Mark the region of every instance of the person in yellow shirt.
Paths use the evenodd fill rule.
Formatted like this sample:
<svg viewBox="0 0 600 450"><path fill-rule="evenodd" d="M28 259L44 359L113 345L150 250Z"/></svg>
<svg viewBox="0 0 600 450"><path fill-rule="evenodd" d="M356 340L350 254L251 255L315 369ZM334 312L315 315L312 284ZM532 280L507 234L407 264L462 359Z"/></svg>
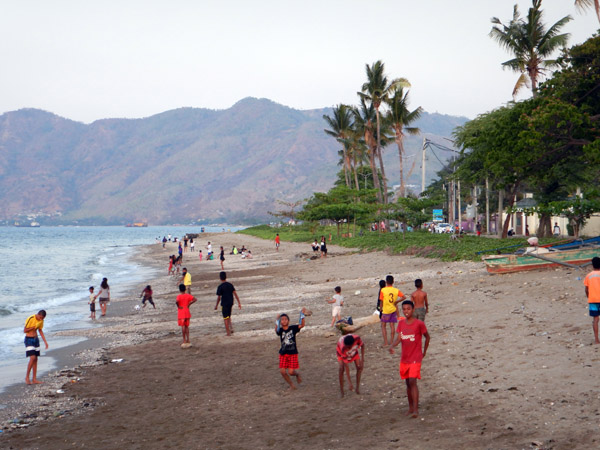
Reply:
<svg viewBox="0 0 600 450"><path fill-rule="evenodd" d="M38 335L38 331L45 344L45 348L48 349L48 344L42 330L46 314L46 310L40 310L38 313L30 316L26 319L24 330L25 336L26 357L29 357L29 361L25 380L27 384L41 384L42 382L37 379L37 362L40 355L40 345ZM30 373L32 373L32 377L30 381Z"/></svg>
<svg viewBox="0 0 600 450"><path fill-rule="evenodd" d="M190 294L191 294L191 290L192 280L191 275L188 271L187 273L187 268L184 267L182 271L182 278L180 279L180 283L184 284L186 289L185 293Z"/></svg>
<svg viewBox="0 0 600 450"><path fill-rule="evenodd" d="M403 293L393 286L394 280L393 276L389 275L386 278L386 287L382 288L380 292L380 297L382 312L380 321L384 343L384 346L388 346L387 331L386 327L389 324L391 335L391 339L390 343L394 343L395 331L395 325L398 320L398 313L397 304L407 298Z"/></svg>
<svg viewBox="0 0 600 450"><path fill-rule="evenodd" d="M589 314L593 319L593 331L595 339L595 344L600 344L599 335L600 303L600 257L594 257L592 260L593 271L588 274L584 279L585 293L588 300L589 310Z"/></svg>

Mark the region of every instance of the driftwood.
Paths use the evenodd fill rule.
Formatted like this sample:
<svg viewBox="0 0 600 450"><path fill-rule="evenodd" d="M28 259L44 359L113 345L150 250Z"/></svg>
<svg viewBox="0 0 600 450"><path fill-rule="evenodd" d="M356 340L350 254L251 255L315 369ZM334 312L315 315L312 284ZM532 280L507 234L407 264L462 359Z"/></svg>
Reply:
<svg viewBox="0 0 600 450"><path fill-rule="evenodd" d="M372 315L354 320L354 325L342 324L335 325L341 332L344 335L354 332L361 328L366 326L375 324L380 322L379 314L372 314Z"/></svg>

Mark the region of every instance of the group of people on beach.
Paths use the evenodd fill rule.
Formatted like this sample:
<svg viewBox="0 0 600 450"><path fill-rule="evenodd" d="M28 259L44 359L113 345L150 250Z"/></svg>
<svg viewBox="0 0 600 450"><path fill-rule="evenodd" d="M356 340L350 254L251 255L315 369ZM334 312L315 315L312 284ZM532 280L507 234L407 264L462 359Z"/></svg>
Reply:
<svg viewBox="0 0 600 450"><path fill-rule="evenodd" d="M320 243L317 242L317 238L316 237L311 245L313 252L314 253L319 253L320 251L321 257L322 258L326 258L327 256L327 244L325 236L321 236L321 238ZM331 237L330 235L330 239L331 241Z"/></svg>

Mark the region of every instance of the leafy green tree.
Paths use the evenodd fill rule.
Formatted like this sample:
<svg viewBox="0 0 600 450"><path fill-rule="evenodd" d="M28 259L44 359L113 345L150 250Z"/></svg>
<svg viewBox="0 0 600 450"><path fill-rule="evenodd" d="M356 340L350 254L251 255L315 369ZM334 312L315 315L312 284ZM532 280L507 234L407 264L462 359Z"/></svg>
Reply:
<svg viewBox="0 0 600 450"><path fill-rule="evenodd" d="M392 90L390 95L387 99L387 103L389 108L386 118L393 130L394 134L394 139L397 145L398 149L400 165L400 197L405 197L404 164L404 140L405 134L416 135L420 133L419 128L409 126L421 116L423 110L420 106L412 111L408 109L409 99L409 90L404 91L403 87L397 85Z"/></svg>
<svg viewBox="0 0 600 450"><path fill-rule="evenodd" d="M568 33L560 34L561 29L571 20L571 16L565 16L547 29L543 19L543 12L541 8L542 0L532 0L532 6L528 11L526 19L522 18L516 4L513 10L513 17L508 24L504 24L501 20L496 17L490 19L494 25L488 34L504 48L513 54L514 58L504 62L502 66L521 74L513 90L513 97L523 86L530 85L534 97L537 95L538 82L541 74L547 69L557 66L556 60L549 59L557 50L566 46L570 35Z"/></svg>

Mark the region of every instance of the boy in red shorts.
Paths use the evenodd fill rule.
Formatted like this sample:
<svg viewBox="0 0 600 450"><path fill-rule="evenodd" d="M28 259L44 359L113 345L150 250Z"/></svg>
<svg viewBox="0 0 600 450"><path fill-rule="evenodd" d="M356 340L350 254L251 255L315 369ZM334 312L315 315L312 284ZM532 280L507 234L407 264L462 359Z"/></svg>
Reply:
<svg viewBox="0 0 600 450"><path fill-rule="evenodd" d="M191 345L189 335L189 328L191 316L189 306L196 302L198 300L190 294L185 293L186 291L186 286L180 283L179 287L180 295L177 296L176 303L178 310L178 324L182 329L183 342L181 346L183 348L189 348Z"/></svg>
<svg viewBox="0 0 600 450"><path fill-rule="evenodd" d="M280 314L277 320L275 330L281 341L281 346L279 352L279 366L280 372L285 381L289 384L291 390L297 389L290 377L295 375L298 385L303 381L298 371L299 366L298 359L298 353L296 345L296 336L305 325L305 318L304 313L300 313L300 323L297 325L290 325L289 315L285 314Z"/></svg>
<svg viewBox="0 0 600 450"><path fill-rule="evenodd" d="M425 357L430 341L430 337L424 322L413 317L414 305L412 301L407 300L402 303L402 311L406 319L399 322L397 330L398 334L396 339L389 349L390 353L394 355L394 348L402 341L401 351L400 372L401 379L406 380L407 392L409 407L407 414L414 418L418 418L418 414L419 393L417 383L417 379L421 379L420 371L422 359ZM425 341L424 348L422 348L422 336L425 336Z"/></svg>
<svg viewBox="0 0 600 450"><path fill-rule="evenodd" d="M346 372L349 384L349 390L352 391L353 387L350 375L349 363L354 362L356 367L356 393L360 394L359 390L360 386L360 380L364 364L364 344L361 338L355 334L350 334L340 338L337 343L336 352L338 361L339 373L339 378L341 397L344 397L344 372ZM360 355L358 351L360 348Z"/></svg>
<svg viewBox="0 0 600 450"><path fill-rule="evenodd" d="M591 262L592 262L593 271L588 274L584 279L585 293L588 300L589 314L592 318L593 322L593 331L595 340L595 344L600 344L599 335L599 327L598 327L600 316L600 257L594 257Z"/></svg>

